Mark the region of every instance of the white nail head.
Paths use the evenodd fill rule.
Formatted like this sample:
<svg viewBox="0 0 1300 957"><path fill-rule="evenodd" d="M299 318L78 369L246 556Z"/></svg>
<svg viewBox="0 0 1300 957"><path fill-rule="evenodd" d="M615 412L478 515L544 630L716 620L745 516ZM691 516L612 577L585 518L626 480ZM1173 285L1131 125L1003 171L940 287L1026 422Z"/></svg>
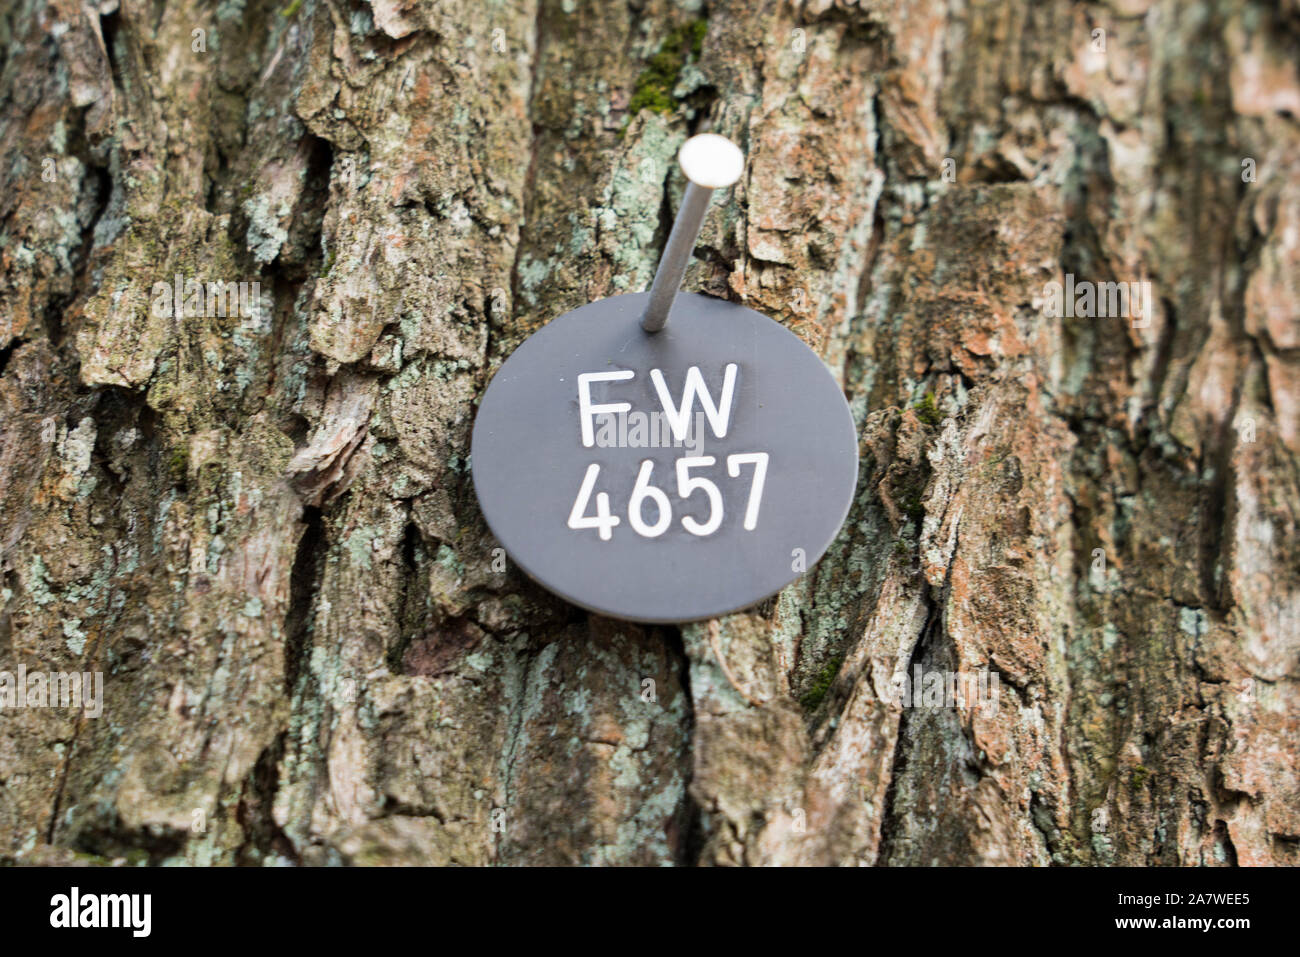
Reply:
<svg viewBox="0 0 1300 957"><path fill-rule="evenodd" d="M678 155L679 164L686 177L692 182L700 186L712 189L729 187L740 179L744 168L744 155L738 146L728 139L717 134L705 133L690 138L682 146Z"/></svg>

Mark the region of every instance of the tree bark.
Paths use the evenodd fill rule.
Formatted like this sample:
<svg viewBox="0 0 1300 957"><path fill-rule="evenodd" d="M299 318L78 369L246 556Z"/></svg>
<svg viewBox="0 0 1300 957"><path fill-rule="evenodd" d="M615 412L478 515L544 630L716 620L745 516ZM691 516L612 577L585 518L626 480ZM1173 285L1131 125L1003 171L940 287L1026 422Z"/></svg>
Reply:
<svg viewBox="0 0 1300 957"><path fill-rule="evenodd" d="M0 17L0 670L104 673L103 717L62 707L0 710L0 860L30 862L609 864L1300 864L1300 538L1300 4L1295 0L965 0L680 1L266 0L16 0ZM861 431L861 483L848 522L826 557L778 597L749 612L682 628L644 627L586 615L535 586L498 552L477 508L467 463L476 400L504 358L547 320L596 298L647 288L684 185L673 157L686 136L710 128L746 149L746 177L710 210L686 287L746 303L800 334L842 381ZM157 316L155 284L258 282L258 316ZM1054 315L1049 288L1073 281L1151 283L1145 317ZM993 707L917 707L890 694L891 681L919 670L998 679Z"/></svg>

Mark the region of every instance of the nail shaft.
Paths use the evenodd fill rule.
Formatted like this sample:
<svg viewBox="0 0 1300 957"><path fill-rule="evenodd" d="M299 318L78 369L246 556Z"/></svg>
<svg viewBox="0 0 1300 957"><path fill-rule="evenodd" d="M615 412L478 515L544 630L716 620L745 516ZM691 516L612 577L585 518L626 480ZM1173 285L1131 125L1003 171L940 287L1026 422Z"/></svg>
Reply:
<svg viewBox="0 0 1300 957"><path fill-rule="evenodd" d="M662 255L651 289L649 302L640 324L646 332L653 333L662 330L667 322L673 303L682 283L714 189L690 182L687 188Z"/></svg>

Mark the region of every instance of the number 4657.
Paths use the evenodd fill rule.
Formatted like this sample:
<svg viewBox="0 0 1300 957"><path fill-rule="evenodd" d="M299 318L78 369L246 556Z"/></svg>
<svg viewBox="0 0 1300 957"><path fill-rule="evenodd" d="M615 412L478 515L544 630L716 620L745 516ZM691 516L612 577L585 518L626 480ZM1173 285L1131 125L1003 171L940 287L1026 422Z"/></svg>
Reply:
<svg viewBox="0 0 1300 957"><path fill-rule="evenodd" d="M643 537L654 538L664 533L672 522L671 502L665 491L650 484L654 463L648 458L642 464L628 503L627 518L634 531ZM703 523L691 516L682 516L681 524L690 534L708 536L720 528L724 515L723 495L717 485L708 478L690 475L691 470L713 466L717 460L712 455L678 458L675 467L678 498L686 499L699 490L704 493L709 503L709 515ZM595 515L586 514L600 470L599 464L592 463L588 467L567 522L570 529L596 528L601 540L610 540L613 528L621 524L620 517L611 514L608 492L598 492L595 497ZM757 525L769 455L765 452L729 454L726 460L729 477L738 478L743 465L753 465L752 479L743 521L744 530L753 530ZM643 512L647 499L656 506L656 518L653 524L646 522Z"/></svg>

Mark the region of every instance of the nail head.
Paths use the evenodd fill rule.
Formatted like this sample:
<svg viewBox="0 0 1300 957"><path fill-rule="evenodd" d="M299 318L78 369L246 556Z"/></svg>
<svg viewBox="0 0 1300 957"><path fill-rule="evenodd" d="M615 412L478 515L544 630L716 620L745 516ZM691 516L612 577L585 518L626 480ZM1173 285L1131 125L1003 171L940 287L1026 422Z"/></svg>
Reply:
<svg viewBox="0 0 1300 957"><path fill-rule="evenodd" d="M687 140L679 152L678 158L680 166L687 179L700 186L712 189L729 187L739 180L744 170L744 155L738 146L728 139L716 134L707 133L697 135Z"/></svg>

